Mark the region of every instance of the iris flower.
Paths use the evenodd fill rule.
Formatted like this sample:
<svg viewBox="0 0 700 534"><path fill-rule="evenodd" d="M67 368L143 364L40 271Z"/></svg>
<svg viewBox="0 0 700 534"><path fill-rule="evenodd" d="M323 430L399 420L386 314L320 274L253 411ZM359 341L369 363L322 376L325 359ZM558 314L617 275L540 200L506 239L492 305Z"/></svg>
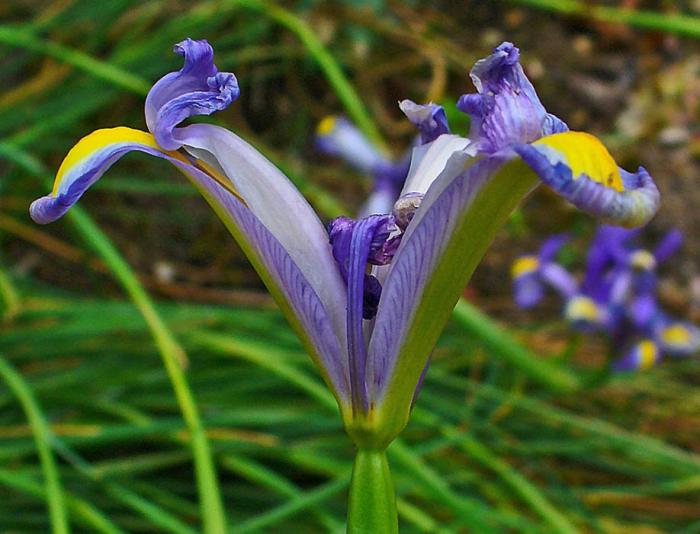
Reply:
<svg viewBox="0 0 700 534"><path fill-rule="evenodd" d="M623 354L612 364L613 370L624 371L651 368L665 356L688 356L700 351L700 329L691 323L672 319L661 307L657 298L657 268L679 249L684 238L679 230L670 230L652 251L637 246L635 239L639 233L636 229L626 229L603 225L597 231L588 251L584 280L579 284L574 276L555 261L555 253L565 240L564 236L556 235L544 241L538 255L523 255L513 263L513 285L515 301L521 308L533 307L541 298L547 286L554 288L565 301L564 316L574 329L587 332L602 332L609 338L613 354Z"/></svg>
<svg viewBox="0 0 700 534"><path fill-rule="evenodd" d="M458 108L472 116L470 137L451 134L439 106L402 103L402 108L419 128L422 144L413 150L408 177L392 214L373 214L359 220L339 219L330 223L330 235L308 203L284 175L246 141L222 127L207 124L179 125L190 116L210 114L227 106L240 94L234 74L219 72L213 62L213 50L207 42L187 39L174 47L184 59L184 68L161 78L148 93L145 106L147 132L124 127L99 130L80 140L61 164L52 193L33 202L30 211L35 222L48 223L62 216L122 155L136 150L166 159L182 171L199 190L236 239L289 320L335 396L348 434L358 447L350 493L349 532L395 532L397 527L393 488L384 450L408 422L414 395L433 348L464 287L495 234L521 200L542 181L578 207L608 221L629 227L646 223L657 210L659 195L652 179L642 167L635 174L620 169L600 141L586 133L570 132L562 121L546 112L520 65L518 48L505 42L488 57L477 62L470 74L478 92L460 97Z"/></svg>

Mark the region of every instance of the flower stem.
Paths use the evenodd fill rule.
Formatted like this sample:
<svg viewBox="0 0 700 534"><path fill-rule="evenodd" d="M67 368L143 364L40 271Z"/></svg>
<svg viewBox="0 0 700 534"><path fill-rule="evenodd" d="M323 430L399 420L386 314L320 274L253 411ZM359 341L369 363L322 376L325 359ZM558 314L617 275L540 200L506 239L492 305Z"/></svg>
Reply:
<svg viewBox="0 0 700 534"><path fill-rule="evenodd" d="M395 490L387 459L385 450L359 449L354 462L349 495L347 534L391 534L398 533L398 523Z"/></svg>

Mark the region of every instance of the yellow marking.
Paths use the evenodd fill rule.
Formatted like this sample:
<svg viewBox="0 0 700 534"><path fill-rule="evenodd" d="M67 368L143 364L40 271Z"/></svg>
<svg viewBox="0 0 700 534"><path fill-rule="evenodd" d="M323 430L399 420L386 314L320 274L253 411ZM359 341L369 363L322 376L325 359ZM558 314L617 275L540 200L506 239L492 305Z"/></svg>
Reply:
<svg viewBox="0 0 700 534"><path fill-rule="evenodd" d="M80 139L68 153L59 168L55 180L52 195L56 196L60 184L64 177L70 173L71 169L87 158L112 144L127 143L137 143L160 151L181 160L186 161L181 155L175 152L165 151L158 146L154 137L147 132L126 127L114 127L116 128L100 129L95 131Z"/></svg>
<svg viewBox="0 0 700 534"><path fill-rule="evenodd" d="M597 322L599 317L599 311L598 307L594 301L588 297L583 296L579 296L571 299L567 305L565 313L569 320L580 320L582 319L591 322Z"/></svg>
<svg viewBox="0 0 700 534"><path fill-rule="evenodd" d="M178 151L166 151L158 145L153 135L147 132L127 127L114 127L116 128L100 129L95 131L79 140L74 147L70 150L61 164L57 173L51 195L56 196L59 187L63 179L68 176L73 168L92 155L114 144L131 143L137 144L157 150L183 163L191 165L190 161ZM241 196L235 189L229 180L209 165L200 160L196 160L195 165L238 199L245 204L245 202Z"/></svg>
<svg viewBox="0 0 700 534"><path fill-rule="evenodd" d="M535 271L539 268L539 259L535 256L529 255L527 256L523 256L515 260L511 268L511 274L513 278L518 278L524 275L529 274Z"/></svg>
<svg viewBox="0 0 700 534"><path fill-rule="evenodd" d="M620 193L624 188L618 166L604 145L595 137L587 133L570 131L546 136L533 143L547 145L562 154L567 164L571 169L573 178L577 179L584 173L593 180Z"/></svg>
<svg viewBox="0 0 700 534"><path fill-rule="evenodd" d="M680 324L675 324L664 329L662 333L662 338L665 343L676 345L689 345L691 341L691 335L688 329Z"/></svg>
<svg viewBox="0 0 700 534"><path fill-rule="evenodd" d="M327 116L318 123L317 130L317 135L322 136L329 135L335 128L337 122L336 117L332 116Z"/></svg>
<svg viewBox="0 0 700 534"><path fill-rule="evenodd" d="M648 252L650 251L640 249L634 252L631 256L630 262L632 267L637 269L649 271L656 267L656 260L652 253Z"/></svg>
<svg viewBox="0 0 700 534"><path fill-rule="evenodd" d="M642 370L646 370L653 367L657 358L657 346L652 340L643 340L638 345L638 367Z"/></svg>

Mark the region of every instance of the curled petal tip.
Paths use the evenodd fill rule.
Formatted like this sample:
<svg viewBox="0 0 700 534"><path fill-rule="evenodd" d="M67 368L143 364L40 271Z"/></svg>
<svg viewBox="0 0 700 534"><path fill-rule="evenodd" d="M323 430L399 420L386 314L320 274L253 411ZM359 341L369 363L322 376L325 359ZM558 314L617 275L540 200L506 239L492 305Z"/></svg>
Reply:
<svg viewBox="0 0 700 534"><path fill-rule="evenodd" d="M472 119L470 137L478 144L480 152L493 154L515 143L530 143L542 136L566 129L566 125L554 116L548 114L539 99L534 88L526 76L519 62L519 50L512 43L506 42L499 45L489 57L477 61L470 73L473 82L477 90L477 94L466 94L459 99L457 106L459 110L470 115Z"/></svg>
<svg viewBox="0 0 700 534"><path fill-rule="evenodd" d="M188 38L174 46L174 51L184 57L184 65L180 71L168 74L162 78L152 87L146 99L145 111L148 128L155 136L159 145L167 150L177 150L182 144L177 138L176 126L192 115L207 115L225 108L238 98L240 91L236 77L231 73L219 72L213 61L214 54L211 45L205 40L193 40Z"/></svg>
<svg viewBox="0 0 700 534"><path fill-rule="evenodd" d="M643 226L655 215L659 204L659 192L653 180L642 166L636 173L630 173L618 167L606 148L594 136L580 132L565 132L544 137L530 145L523 144L514 146L515 150L530 167L539 175L540 179L577 207L611 224L628 227Z"/></svg>
<svg viewBox="0 0 700 534"><path fill-rule="evenodd" d="M442 106L432 103L421 105L407 99L400 102L399 106L401 110L413 124L417 126L421 134L421 144L426 144L436 139L443 134L449 134L450 131L445 111Z"/></svg>

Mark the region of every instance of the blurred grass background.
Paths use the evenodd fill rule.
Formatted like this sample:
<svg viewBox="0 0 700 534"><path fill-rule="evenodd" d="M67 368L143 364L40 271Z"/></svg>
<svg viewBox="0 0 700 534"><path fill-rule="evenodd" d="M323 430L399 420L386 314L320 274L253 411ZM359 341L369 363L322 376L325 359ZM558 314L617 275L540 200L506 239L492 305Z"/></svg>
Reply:
<svg viewBox="0 0 700 534"><path fill-rule="evenodd" d="M644 163L660 184L665 204L648 232L653 237L675 224L689 236L683 257L665 274L662 299L680 315L698 318L698 296L693 296L700 242L693 232L700 220L697 191L700 101L700 6L695 2L625 0L589 3L566 0L401 2L377 0L265 2L259 0L169 1L12 0L0 4L0 291L3 306L0 343L0 532L196 532L226 523L231 532L342 532L352 448L344 434L330 395L233 240L193 190L167 164L138 155L126 157L65 220L48 227L33 226L26 212L31 200L45 193L63 156L78 138L97 128L120 125L144 128L143 99L152 82L181 65L170 48L185 37L206 38L214 45L218 68L237 73L242 99L212 119L250 140L293 179L325 219L355 211L371 185L366 178L313 152L314 125L327 114L348 114L397 156L414 133L395 105L399 98L449 103L472 88L466 73L475 60L506 38L521 46L524 65L547 108L573 126L601 135L624 167ZM644 374L615 378L599 374L604 347L593 339L569 339L562 324L515 312L510 304L508 266L517 253L531 250L545 232L571 229L579 236L589 236L593 225L542 189L500 235L465 294L474 304L512 326L506 330L474 329L464 308L444 334L410 425L389 453L398 489L402 532L700 532L700 367L697 360L674 361ZM512 365L514 351L538 358L581 382L579 389L562 393L531 369Z"/></svg>

